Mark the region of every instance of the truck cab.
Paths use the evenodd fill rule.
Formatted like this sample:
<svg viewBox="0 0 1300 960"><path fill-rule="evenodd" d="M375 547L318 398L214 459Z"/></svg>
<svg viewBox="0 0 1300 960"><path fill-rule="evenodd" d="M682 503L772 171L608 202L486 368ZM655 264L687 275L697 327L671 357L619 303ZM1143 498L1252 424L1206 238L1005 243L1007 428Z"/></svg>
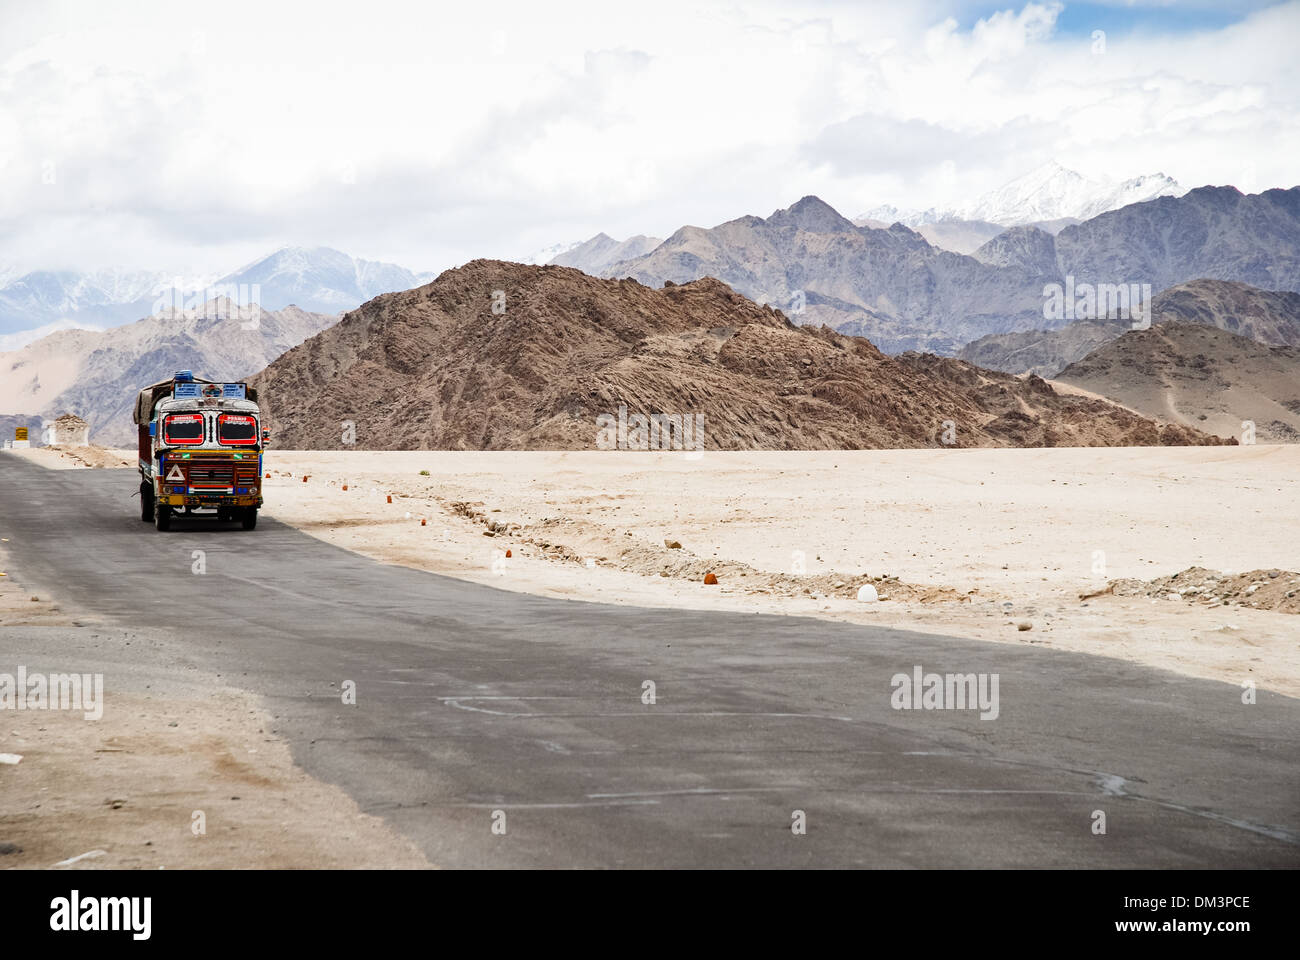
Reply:
<svg viewBox="0 0 1300 960"><path fill-rule="evenodd" d="M134 418L139 428L139 454L141 521L152 521L158 531L170 530L172 516L181 510L187 515L210 510L218 521L240 520L244 529L254 530L261 502L262 457L267 437L261 427L261 417L255 392L242 383L215 382L195 377L191 371L178 371L172 378L142 389L137 399Z"/></svg>

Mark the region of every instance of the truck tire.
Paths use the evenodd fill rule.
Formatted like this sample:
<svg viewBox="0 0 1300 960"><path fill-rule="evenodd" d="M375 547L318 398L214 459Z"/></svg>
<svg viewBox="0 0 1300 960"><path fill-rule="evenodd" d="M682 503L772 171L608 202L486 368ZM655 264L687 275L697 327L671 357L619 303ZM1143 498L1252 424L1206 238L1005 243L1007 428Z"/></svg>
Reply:
<svg viewBox="0 0 1300 960"><path fill-rule="evenodd" d="M141 514L140 518L142 522L150 522L154 520L154 494L151 484L141 482L140 488Z"/></svg>
<svg viewBox="0 0 1300 960"><path fill-rule="evenodd" d="M154 521L156 529L163 532L170 530L172 515L172 511L169 505L160 503L156 503L154 513Z"/></svg>
<svg viewBox="0 0 1300 960"><path fill-rule="evenodd" d="M242 513L242 526L244 530L252 530L256 527L258 511L256 507L250 507L244 509Z"/></svg>

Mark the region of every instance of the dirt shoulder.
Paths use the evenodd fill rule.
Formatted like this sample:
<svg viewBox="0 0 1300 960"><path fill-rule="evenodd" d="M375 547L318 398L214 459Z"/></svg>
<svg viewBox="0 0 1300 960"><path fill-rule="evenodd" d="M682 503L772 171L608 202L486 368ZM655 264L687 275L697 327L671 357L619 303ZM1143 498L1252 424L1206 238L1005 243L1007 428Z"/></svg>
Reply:
<svg viewBox="0 0 1300 960"><path fill-rule="evenodd" d="M46 711L8 716L0 752L22 755L18 765L0 764L0 850L0 867L77 869L240 868L428 868L424 855L375 817L363 814L343 791L315 780L293 764L287 744L268 734L269 718L250 694L222 687L192 698L112 694L101 720L88 720L74 711Z"/></svg>

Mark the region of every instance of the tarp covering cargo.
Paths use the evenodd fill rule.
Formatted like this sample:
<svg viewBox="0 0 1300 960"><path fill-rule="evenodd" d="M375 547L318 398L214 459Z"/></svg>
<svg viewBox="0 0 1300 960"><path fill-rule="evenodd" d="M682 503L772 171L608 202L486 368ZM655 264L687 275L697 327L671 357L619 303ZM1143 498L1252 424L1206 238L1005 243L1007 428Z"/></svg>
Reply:
<svg viewBox="0 0 1300 960"><path fill-rule="evenodd" d="M146 425L152 420L154 408L159 401L172 395L176 381L176 376L154 384L141 390L138 396L133 415L134 422L139 425ZM200 384L223 383L220 381L211 381L196 376L187 381ZM255 403L257 399L256 389L246 388L246 398Z"/></svg>

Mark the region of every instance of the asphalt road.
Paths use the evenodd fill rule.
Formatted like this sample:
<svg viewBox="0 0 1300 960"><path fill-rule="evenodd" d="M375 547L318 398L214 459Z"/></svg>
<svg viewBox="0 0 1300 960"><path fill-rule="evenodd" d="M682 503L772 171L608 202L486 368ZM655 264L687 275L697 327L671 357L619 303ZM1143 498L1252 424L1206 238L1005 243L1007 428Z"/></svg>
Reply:
<svg viewBox="0 0 1300 960"><path fill-rule="evenodd" d="M621 607L537 598L372 562L262 517L256 532L179 519L167 535L140 521L132 470L52 471L0 454L0 529L18 571L63 602L124 625L164 631L196 663L263 695L298 762L413 838L439 866L718 867L1300 867L1300 701L1261 691L1255 705L1242 705L1240 688L1085 655L803 619ZM998 716L987 720L974 710L892 708L892 676L924 672L998 675ZM343 706L338 691L345 680L356 683L356 706ZM206 575L192 573L192 550L206 551ZM806 835L790 830L796 809L806 815ZM506 834L493 834L494 810L505 812ZM641 702L646 680L655 683L656 703ZM1098 810L1105 812L1106 834L1092 832Z"/></svg>

